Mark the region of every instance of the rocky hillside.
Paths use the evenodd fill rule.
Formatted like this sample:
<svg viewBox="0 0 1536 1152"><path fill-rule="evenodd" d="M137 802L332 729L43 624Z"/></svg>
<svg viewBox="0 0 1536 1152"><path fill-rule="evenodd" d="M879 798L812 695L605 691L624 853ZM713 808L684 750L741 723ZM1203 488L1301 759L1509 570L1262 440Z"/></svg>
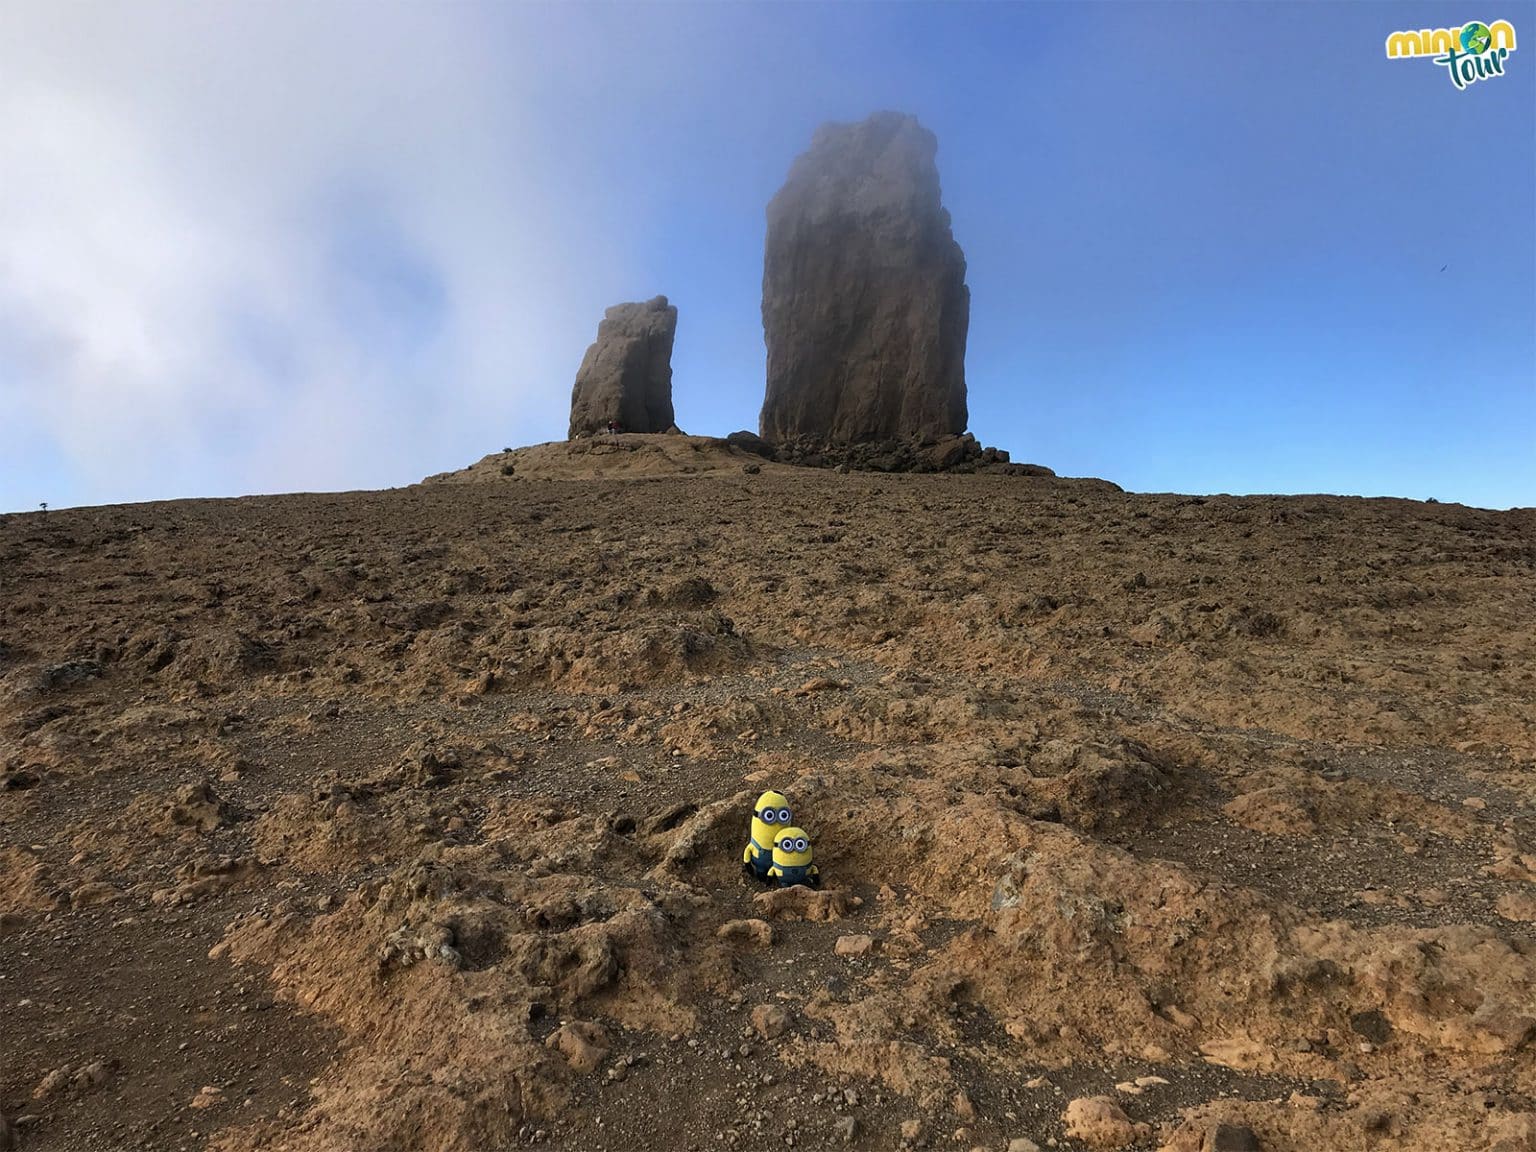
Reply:
<svg viewBox="0 0 1536 1152"><path fill-rule="evenodd" d="M1136 495L1039 476L835 474L722 455L690 475L671 456L624 479L593 477L597 443L504 478L495 456L463 480L382 493L180 502L5 517L0 538L0 1147L351 1150L842 1148L1518 1151L1536 1147L1536 631L1536 514L1384 500ZM813 841L822 890L761 888L738 871L752 800L768 786L785 790Z"/></svg>
<svg viewBox="0 0 1536 1152"><path fill-rule="evenodd" d="M654 480L662 477L740 475L747 467L761 471L767 461L757 452L745 450L719 438L678 434L662 435L601 433L565 441L556 441L494 453L465 468L428 477L425 484L552 480L613 479Z"/></svg>

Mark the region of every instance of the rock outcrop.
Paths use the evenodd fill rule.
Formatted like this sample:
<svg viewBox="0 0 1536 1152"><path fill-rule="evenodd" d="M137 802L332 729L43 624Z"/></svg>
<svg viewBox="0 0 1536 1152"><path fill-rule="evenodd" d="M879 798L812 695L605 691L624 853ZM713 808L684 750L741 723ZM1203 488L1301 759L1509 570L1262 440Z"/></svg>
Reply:
<svg viewBox="0 0 1536 1152"><path fill-rule="evenodd" d="M664 432L674 427L670 361L677 320L677 309L662 295L645 302L617 304L606 311L595 342L588 348L578 373L572 395L569 438L604 431L612 420L625 432Z"/></svg>
<svg viewBox="0 0 1536 1152"><path fill-rule="evenodd" d="M962 435L936 438L924 436L845 443L829 442L816 437L804 436L771 445L771 459L801 466L843 468L853 471L899 472L967 472L1011 466L1008 451L981 445L969 432Z"/></svg>
<svg viewBox="0 0 1536 1152"><path fill-rule="evenodd" d="M761 417L761 436L776 443L802 438L845 444L898 439L936 440L964 433L967 422L964 363L969 307L964 255L951 234L949 213L941 206L936 137L909 115L883 111L860 123L823 125L768 206L762 313L767 349L767 390Z"/></svg>

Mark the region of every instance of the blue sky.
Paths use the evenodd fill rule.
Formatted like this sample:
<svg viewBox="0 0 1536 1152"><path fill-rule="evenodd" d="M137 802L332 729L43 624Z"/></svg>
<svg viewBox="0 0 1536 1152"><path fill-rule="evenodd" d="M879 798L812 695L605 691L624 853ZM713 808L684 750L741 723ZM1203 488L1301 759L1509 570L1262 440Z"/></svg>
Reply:
<svg viewBox="0 0 1536 1152"><path fill-rule="evenodd" d="M1536 504L1536 4L853 4L82 4L13 0L0 16L0 510L186 496L403 485L504 447L562 437L573 376L605 306L665 292L680 309L673 392L680 425L697 434L755 428L765 380L760 308L764 207L818 124L890 107L914 113L937 134L945 201L968 260L972 307L967 366L972 431L1022 459L1148 491L1382 493L1503 507ZM1522 38L1503 75L1458 91L1432 62L1385 59L1387 32L1504 18Z"/></svg>

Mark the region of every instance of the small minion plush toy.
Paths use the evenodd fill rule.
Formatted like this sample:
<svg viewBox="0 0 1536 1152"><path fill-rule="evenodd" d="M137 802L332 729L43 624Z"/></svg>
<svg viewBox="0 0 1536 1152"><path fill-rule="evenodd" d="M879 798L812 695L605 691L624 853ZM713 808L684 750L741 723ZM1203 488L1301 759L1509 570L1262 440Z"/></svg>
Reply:
<svg viewBox="0 0 1536 1152"><path fill-rule="evenodd" d="M792 815L787 797L779 791L770 790L763 793L756 802L751 821L749 842L743 853L743 869L758 879L767 880L773 861L776 831L792 823Z"/></svg>
<svg viewBox="0 0 1536 1152"><path fill-rule="evenodd" d="M818 871L812 860L813 855L810 840L804 830L791 826L780 830L774 842L771 866L767 875L781 887L800 885L815 887L819 885Z"/></svg>

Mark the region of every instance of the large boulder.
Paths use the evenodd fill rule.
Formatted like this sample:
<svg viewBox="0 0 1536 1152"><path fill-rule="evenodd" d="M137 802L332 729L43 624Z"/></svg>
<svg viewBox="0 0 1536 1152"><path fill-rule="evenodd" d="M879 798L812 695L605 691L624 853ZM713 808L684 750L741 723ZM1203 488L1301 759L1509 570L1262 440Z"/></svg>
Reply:
<svg viewBox="0 0 1536 1152"><path fill-rule="evenodd" d="M602 431L614 420L625 432L664 432L674 427L670 361L677 320L677 309L662 295L645 302L619 304L607 309L595 342L588 349L578 372L572 395L569 439Z"/></svg>
<svg viewBox="0 0 1536 1152"><path fill-rule="evenodd" d="M773 446L762 439L757 434L744 430L729 433L726 439L727 444L738 449L772 460L775 455Z"/></svg>
<svg viewBox="0 0 1536 1152"><path fill-rule="evenodd" d="M963 364L970 306L964 255L952 236L949 213L941 206L936 137L911 116L883 111L860 123L823 125L768 206L762 313L767 349L767 391L761 415L761 435L773 443L808 437L831 444L914 439L920 443L963 434L968 422Z"/></svg>

